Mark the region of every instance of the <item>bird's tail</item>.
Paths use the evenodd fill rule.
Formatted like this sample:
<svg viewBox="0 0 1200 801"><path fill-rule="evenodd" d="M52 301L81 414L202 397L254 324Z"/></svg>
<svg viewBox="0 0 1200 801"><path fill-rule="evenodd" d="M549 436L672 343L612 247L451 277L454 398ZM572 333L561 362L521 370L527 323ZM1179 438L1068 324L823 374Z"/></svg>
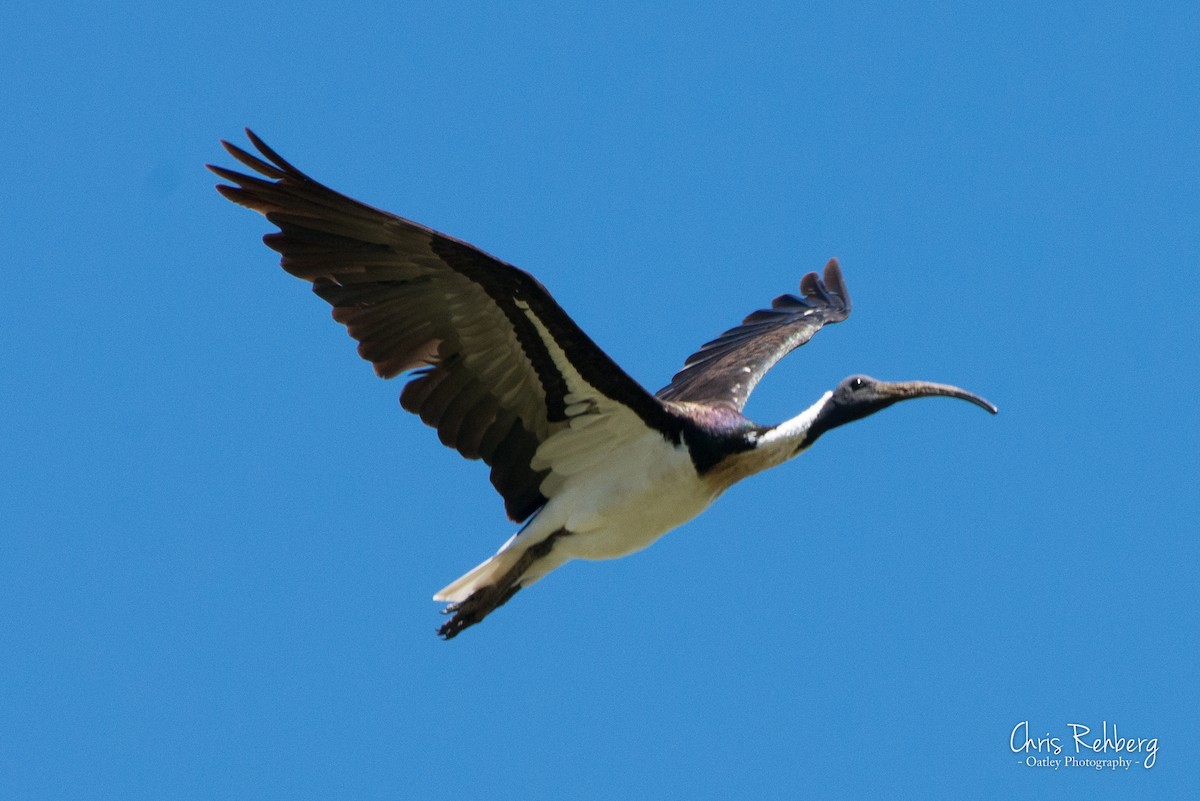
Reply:
<svg viewBox="0 0 1200 801"><path fill-rule="evenodd" d="M464 629L477 623L508 600L523 587L531 584L562 563L561 559L547 558L560 531L532 544L518 544L512 541L496 554L435 594L434 600L450 602L443 612L454 616L439 629L439 634L448 640Z"/></svg>
<svg viewBox="0 0 1200 801"><path fill-rule="evenodd" d="M464 601L477 590L496 583L515 563L521 554L513 548L499 552L440 590L433 597L434 601L456 603Z"/></svg>

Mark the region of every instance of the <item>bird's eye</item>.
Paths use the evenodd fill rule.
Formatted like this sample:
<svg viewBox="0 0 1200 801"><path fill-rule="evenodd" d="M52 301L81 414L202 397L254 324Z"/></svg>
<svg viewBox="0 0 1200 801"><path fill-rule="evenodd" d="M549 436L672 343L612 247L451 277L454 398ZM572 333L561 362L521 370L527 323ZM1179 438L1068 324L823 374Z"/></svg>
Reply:
<svg viewBox="0 0 1200 801"><path fill-rule="evenodd" d="M861 378L854 378L851 382L851 389L857 390L862 388L865 384Z"/></svg>

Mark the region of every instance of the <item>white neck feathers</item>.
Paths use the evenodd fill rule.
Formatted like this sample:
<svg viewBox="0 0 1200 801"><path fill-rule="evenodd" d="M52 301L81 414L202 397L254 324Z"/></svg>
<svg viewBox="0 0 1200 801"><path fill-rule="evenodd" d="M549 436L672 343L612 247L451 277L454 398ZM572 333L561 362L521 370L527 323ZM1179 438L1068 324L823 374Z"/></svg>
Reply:
<svg viewBox="0 0 1200 801"><path fill-rule="evenodd" d="M832 391L827 391L815 403L798 415L772 428L759 437L757 449L777 457L778 463L798 455L804 448L804 443L808 432L821 409L827 404L832 395Z"/></svg>

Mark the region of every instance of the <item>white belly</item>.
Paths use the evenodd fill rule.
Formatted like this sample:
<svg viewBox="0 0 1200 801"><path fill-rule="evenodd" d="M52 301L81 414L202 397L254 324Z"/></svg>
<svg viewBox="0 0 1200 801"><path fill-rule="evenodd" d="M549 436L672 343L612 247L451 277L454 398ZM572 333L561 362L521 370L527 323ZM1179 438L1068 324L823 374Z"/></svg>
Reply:
<svg viewBox="0 0 1200 801"><path fill-rule="evenodd" d="M646 436L615 449L607 458L584 473L569 477L539 516L547 518L544 523L572 532L556 541L555 550L564 558L611 559L643 549L670 530L698 515L712 503L716 496L711 486L697 476L686 447L671 445L655 432L647 432Z"/></svg>

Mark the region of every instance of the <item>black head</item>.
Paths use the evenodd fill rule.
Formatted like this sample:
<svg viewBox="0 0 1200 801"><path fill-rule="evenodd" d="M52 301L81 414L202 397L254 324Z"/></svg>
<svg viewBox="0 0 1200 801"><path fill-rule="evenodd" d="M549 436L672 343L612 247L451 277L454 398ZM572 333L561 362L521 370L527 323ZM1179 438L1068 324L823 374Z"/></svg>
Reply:
<svg viewBox="0 0 1200 801"><path fill-rule="evenodd" d="M837 385L827 403L822 407L809 430L807 441L811 442L828 430L863 418L901 401L923 397L944 396L966 400L994 414L998 411L995 406L981 397L954 386L922 381L884 382L864 375L855 375L846 378Z"/></svg>

